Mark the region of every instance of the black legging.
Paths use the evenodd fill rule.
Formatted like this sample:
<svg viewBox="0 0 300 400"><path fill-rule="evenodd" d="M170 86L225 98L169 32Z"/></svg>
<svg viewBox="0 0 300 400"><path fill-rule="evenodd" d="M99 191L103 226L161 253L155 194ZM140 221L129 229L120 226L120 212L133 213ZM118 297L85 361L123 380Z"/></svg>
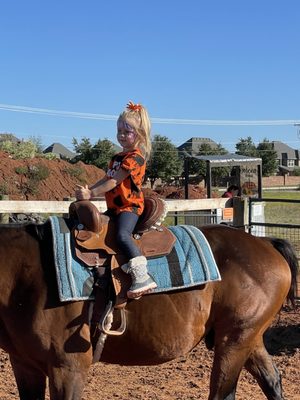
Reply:
<svg viewBox="0 0 300 400"><path fill-rule="evenodd" d="M118 244L120 248L126 256L130 259L141 255L139 248L135 244L132 238L132 234L135 227L137 223L139 217L137 214L130 212L122 212L117 215L116 219L117 229L117 234L116 239Z"/></svg>

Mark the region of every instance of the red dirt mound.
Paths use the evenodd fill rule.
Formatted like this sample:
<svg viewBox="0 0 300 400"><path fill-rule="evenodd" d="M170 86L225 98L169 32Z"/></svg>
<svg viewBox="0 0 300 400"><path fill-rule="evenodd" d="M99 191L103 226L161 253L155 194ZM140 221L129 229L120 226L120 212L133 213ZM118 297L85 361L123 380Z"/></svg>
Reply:
<svg viewBox="0 0 300 400"><path fill-rule="evenodd" d="M161 188L159 188L156 190L159 195L165 198L174 199L184 199L185 197L185 188L179 188L175 186L165 186ZM188 184L188 193L189 199L201 199L206 198L206 190L202 187L195 185Z"/></svg>
<svg viewBox="0 0 300 400"><path fill-rule="evenodd" d="M74 192L77 184L82 185L91 185L103 177L106 172L92 165L87 165L82 162L72 164L66 161L58 159L52 160L48 160L44 158L38 158L19 160L12 159L8 153L0 151L0 194L7 194L11 200L54 200L61 201L65 198L74 197ZM156 194L164 198L177 199L185 199L185 189L174 186L166 186L154 191L149 188L143 189L145 195ZM189 199L201 199L206 197L206 191L202 187L195 185L189 185ZM33 172L41 170L40 175L42 179L31 179L29 174L33 175ZM41 176L42 172L45 176Z"/></svg>
<svg viewBox="0 0 300 400"><path fill-rule="evenodd" d="M104 176L104 171L92 165L87 165L81 162L74 164L59 159L49 160L42 158L37 158L21 160L14 160L6 152L0 152L0 194L8 194L11 200L56 200L60 201L67 197L74 197L74 192L77 184L83 185L86 184L93 184ZM45 176L48 174L46 178L40 180L36 179L30 179L30 172L41 170Z"/></svg>

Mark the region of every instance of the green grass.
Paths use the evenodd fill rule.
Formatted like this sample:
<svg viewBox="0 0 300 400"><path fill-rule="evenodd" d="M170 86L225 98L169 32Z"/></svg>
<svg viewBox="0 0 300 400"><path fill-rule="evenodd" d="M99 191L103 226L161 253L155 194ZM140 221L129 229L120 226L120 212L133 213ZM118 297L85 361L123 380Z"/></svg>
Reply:
<svg viewBox="0 0 300 400"><path fill-rule="evenodd" d="M270 223L295 224L300 224L300 203L286 203L274 202L274 203L265 201L265 222ZM263 198L268 199L283 199L296 200L300 201L300 191L263 191Z"/></svg>
<svg viewBox="0 0 300 400"><path fill-rule="evenodd" d="M171 226L175 225L175 220L174 216L167 216L163 222L163 225L169 227L167 226ZM177 223L178 225L185 224L185 220L184 216L179 214L177 217Z"/></svg>
<svg viewBox="0 0 300 400"><path fill-rule="evenodd" d="M264 190L263 193L263 198L274 199L283 199L300 200L300 191L296 190L292 191L281 190L276 191L270 190Z"/></svg>

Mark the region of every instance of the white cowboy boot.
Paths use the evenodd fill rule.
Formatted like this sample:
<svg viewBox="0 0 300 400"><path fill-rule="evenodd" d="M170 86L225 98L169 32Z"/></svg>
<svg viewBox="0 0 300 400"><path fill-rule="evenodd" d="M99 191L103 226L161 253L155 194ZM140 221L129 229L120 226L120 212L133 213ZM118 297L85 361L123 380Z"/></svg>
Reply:
<svg viewBox="0 0 300 400"><path fill-rule="evenodd" d="M121 266L122 270L126 273L130 273L132 280L132 284L130 288L127 292L128 298L139 299L142 295L150 292L157 287L157 285L152 278L148 273L147 266L147 260L145 256L137 256L137 257L130 259L128 263Z"/></svg>

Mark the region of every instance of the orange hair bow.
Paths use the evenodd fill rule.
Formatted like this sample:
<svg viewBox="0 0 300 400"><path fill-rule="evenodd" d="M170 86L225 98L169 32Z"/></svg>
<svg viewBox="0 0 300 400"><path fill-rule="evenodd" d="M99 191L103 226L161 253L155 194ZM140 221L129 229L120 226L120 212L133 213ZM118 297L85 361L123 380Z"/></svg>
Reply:
<svg viewBox="0 0 300 400"><path fill-rule="evenodd" d="M143 108L142 107L140 104L134 104L133 102L129 101L129 103L127 105L127 109L130 110L135 111L139 111Z"/></svg>

